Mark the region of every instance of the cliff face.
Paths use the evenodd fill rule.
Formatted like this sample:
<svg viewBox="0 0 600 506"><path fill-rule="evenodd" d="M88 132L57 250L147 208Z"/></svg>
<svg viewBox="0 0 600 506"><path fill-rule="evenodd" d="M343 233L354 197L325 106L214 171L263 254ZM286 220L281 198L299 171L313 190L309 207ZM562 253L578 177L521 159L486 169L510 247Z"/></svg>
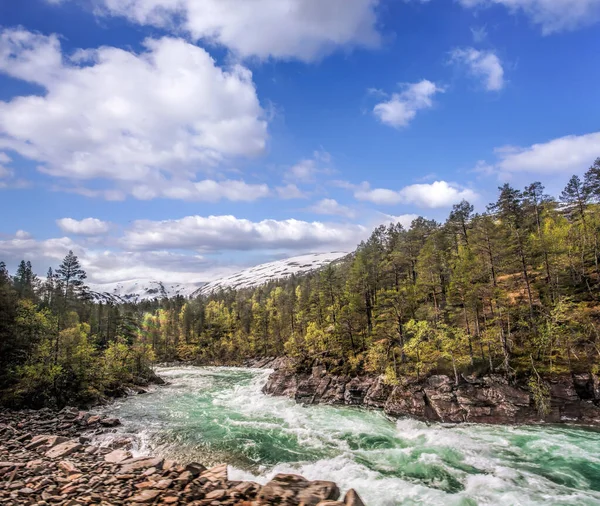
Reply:
<svg viewBox="0 0 600 506"><path fill-rule="evenodd" d="M588 374L562 377L550 385L550 413L540 417L531 395L525 386L511 385L503 376L493 375L475 379L461 379L458 385L449 377L444 375L434 375L422 381L408 380L394 387L384 384L382 377L353 377L329 375L322 366L315 366L310 374L297 373L290 368L281 367L270 376L263 390L265 394L289 397L306 404L321 404L355 405L382 408L389 416L402 417L406 416L423 420L456 423L464 422L498 424L535 423L542 421L552 423L577 423L593 425L600 425L600 385L598 377Z"/></svg>

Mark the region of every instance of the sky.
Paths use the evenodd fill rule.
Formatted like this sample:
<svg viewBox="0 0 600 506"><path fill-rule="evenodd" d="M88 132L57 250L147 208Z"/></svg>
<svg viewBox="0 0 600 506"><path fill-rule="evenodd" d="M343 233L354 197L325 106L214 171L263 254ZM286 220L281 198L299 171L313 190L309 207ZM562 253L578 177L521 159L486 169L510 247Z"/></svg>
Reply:
<svg viewBox="0 0 600 506"><path fill-rule="evenodd" d="M572 174L583 174L600 154L600 0L23 0L0 0L0 258L13 272L20 259L30 260L40 276L72 250L79 256L91 283L101 284L146 278L175 283L208 281L254 264L311 252L352 251L377 225L397 221L408 227L416 215L444 221L453 205L466 198L480 212L496 198L498 185L508 182L518 188L540 180L549 194L558 195Z"/></svg>

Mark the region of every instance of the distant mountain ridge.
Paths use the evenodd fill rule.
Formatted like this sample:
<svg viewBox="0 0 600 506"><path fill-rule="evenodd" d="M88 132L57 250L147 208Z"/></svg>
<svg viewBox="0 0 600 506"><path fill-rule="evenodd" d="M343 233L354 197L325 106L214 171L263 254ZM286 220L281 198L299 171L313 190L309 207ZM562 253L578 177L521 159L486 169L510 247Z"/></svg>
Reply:
<svg viewBox="0 0 600 506"><path fill-rule="evenodd" d="M161 281L150 279L137 279L120 282L101 284L91 284L90 289L98 299L108 299L117 302L137 302L159 298L180 296L191 298L212 293L227 288L238 289L255 287L273 280L285 278L293 274L308 272L318 269L347 255L347 252L331 252L329 253L321 253L307 254L267 263L242 270L232 275L208 282L201 281L185 283L165 283Z"/></svg>

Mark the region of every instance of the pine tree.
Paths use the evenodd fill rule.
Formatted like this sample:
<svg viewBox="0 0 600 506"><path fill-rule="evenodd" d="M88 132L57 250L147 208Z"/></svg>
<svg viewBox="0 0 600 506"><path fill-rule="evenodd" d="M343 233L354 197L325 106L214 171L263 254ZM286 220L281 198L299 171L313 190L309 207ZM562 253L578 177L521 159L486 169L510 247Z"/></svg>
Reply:
<svg viewBox="0 0 600 506"><path fill-rule="evenodd" d="M600 200L600 157L595 160L593 165L589 168L585 174L584 179L584 183L585 193L592 199L598 203Z"/></svg>
<svg viewBox="0 0 600 506"><path fill-rule="evenodd" d="M585 212L590 195L588 190L581 180L577 175L573 175L560 195L560 200L567 205L575 207L581 220L585 225Z"/></svg>
<svg viewBox="0 0 600 506"><path fill-rule="evenodd" d="M465 245L469 246L469 242L467 228L471 218L474 208L467 200L463 200L458 204L454 205L448 219L447 223L452 231L456 234L461 237Z"/></svg>
<svg viewBox="0 0 600 506"><path fill-rule="evenodd" d="M64 290L64 295L67 299L72 297L77 298L84 296L87 290L87 288L84 283L87 276L86 272L82 268L76 255L70 250L57 270L56 269L56 274Z"/></svg>
<svg viewBox="0 0 600 506"><path fill-rule="evenodd" d="M550 286L552 282L548 250L542 227L542 214L545 208L553 199L544 193L544 186L539 182L534 182L525 188L523 194L525 198L525 204L532 209L535 219L535 224L541 251L544 261L544 266L546 274L546 283Z"/></svg>

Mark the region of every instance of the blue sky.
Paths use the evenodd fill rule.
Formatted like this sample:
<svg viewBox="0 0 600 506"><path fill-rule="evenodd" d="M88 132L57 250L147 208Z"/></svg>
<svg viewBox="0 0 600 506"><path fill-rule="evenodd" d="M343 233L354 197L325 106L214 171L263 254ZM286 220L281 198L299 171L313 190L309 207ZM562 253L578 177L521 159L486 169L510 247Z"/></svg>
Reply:
<svg viewBox="0 0 600 506"><path fill-rule="evenodd" d="M443 221L452 205L465 198L481 210L495 198L497 186L507 181L518 187L540 179L550 193L558 194L572 173L583 173L600 154L599 0L75 0L32 0L0 3L0 208L5 218L0 229L0 256L12 270L21 258L30 259L41 274L72 249L80 256L93 283L107 283L145 277L175 282L208 280L243 266L313 251L349 251L377 225L396 218L407 226L416 214Z"/></svg>

